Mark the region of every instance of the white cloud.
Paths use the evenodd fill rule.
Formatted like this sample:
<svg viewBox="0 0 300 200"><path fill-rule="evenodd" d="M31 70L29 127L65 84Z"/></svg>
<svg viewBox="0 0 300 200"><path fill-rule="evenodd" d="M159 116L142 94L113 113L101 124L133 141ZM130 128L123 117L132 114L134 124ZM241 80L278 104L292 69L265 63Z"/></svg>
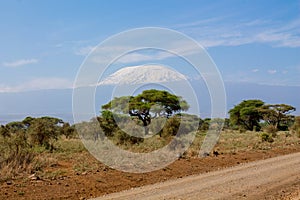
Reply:
<svg viewBox="0 0 300 200"><path fill-rule="evenodd" d="M155 47L151 48L146 47L141 49L137 49L128 45L120 46L97 47L93 47L94 52L89 59L93 62L99 64L105 64L113 62L115 63L128 64L139 62L147 61L154 62L159 60L163 60L169 58L181 56L185 56L192 55L198 53L202 53L202 48L197 45L194 42L191 46L191 41L187 41L183 40L173 41L169 44L166 43L165 46L169 48L165 50L161 49L155 49ZM90 45L86 47L82 47L80 51L76 53L80 56L79 52L83 52L81 55L85 55L84 53L88 53L91 48ZM113 56L121 56L119 58ZM173 53L179 54L177 55ZM150 50L149 51L144 50Z"/></svg>
<svg viewBox="0 0 300 200"><path fill-rule="evenodd" d="M262 20L258 19L252 21L242 22L230 23L224 20L211 20L210 23L208 19L206 24L204 20L202 23L187 23L186 26L180 24L178 30L182 31L192 36L198 40L202 45L206 47L223 46L236 46L253 43L266 43L270 44L275 47L300 47L300 28L299 30L300 23L299 19L290 21L286 23L280 22Z"/></svg>
<svg viewBox="0 0 300 200"><path fill-rule="evenodd" d="M253 69L253 70L251 71L255 73L259 71L259 69Z"/></svg>
<svg viewBox="0 0 300 200"><path fill-rule="evenodd" d="M188 23L178 24L172 27L175 28L182 28L195 26L204 25L210 23L216 22L221 20L225 18L221 17L223 18L219 17L214 17L216 18L209 18L205 19L192 22Z"/></svg>
<svg viewBox="0 0 300 200"><path fill-rule="evenodd" d="M247 26L252 26L265 25L271 22L267 20L257 19L255 19L255 20L244 22L243 24Z"/></svg>
<svg viewBox="0 0 300 200"><path fill-rule="evenodd" d="M20 59L22 60L18 60L10 62L4 62L3 65L7 67L17 67L30 64L34 64L38 62L38 60L36 59Z"/></svg>
<svg viewBox="0 0 300 200"><path fill-rule="evenodd" d="M138 53L136 52L130 53L123 56L115 62L125 64L127 64L135 62L150 61L154 62L152 61L162 60L173 57L175 57L177 56L173 54L170 52L165 51L162 51L158 52L154 52L151 54ZM185 51L185 53L183 48L182 50L184 51L182 52L185 56L187 53L191 53L192 52Z"/></svg>
<svg viewBox="0 0 300 200"><path fill-rule="evenodd" d="M277 70L276 70L270 69L272 70L268 70L269 75L270 74L274 74L277 73Z"/></svg>
<svg viewBox="0 0 300 200"><path fill-rule="evenodd" d="M52 77L48 78L39 78L33 79L29 81L16 85L8 85L0 84L0 92L19 92L36 90L51 89L61 89L72 88L73 86L73 82L63 78Z"/></svg>

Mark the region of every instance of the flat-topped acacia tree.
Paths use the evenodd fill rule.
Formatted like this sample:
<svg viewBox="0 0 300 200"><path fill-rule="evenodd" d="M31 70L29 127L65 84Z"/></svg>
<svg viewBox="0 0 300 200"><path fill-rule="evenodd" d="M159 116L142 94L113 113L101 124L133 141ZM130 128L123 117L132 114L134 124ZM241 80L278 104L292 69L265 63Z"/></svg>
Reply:
<svg viewBox="0 0 300 200"><path fill-rule="evenodd" d="M129 96L117 97L108 103L102 106L102 113L109 112L121 114L127 114L133 117L137 117L143 124L145 130L145 134L148 134L149 130L148 126L151 122L151 119L158 117L166 117L168 118L173 115L182 111L187 111L189 107L188 103L181 97L170 93L166 91L156 90L155 88L150 90L145 90L140 94L136 96Z"/></svg>

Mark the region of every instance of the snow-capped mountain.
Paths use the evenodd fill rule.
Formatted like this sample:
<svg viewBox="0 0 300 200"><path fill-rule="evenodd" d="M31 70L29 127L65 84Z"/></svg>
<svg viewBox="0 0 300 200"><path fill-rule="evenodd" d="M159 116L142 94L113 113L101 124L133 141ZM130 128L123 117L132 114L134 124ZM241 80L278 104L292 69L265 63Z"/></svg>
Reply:
<svg viewBox="0 0 300 200"><path fill-rule="evenodd" d="M156 65L142 65L140 66L132 66L123 68L110 75L106 78L98 83L98 85L111 85L122 84L133 85L137 84L154 83L171 82L176 81L181 81L186 80L186 77L182 74L176 71L164 66Z"/></svg>
<svg viewBox="0 0 300 200"><path fill-rule="evenodd" d="M6 93L0 93L0 125L12 121L21 120L28 116L38 117L47 115L61 118L72 123L72 89L66 89L62 90L56 89L58 90L43 90L22 92ZM260 99L268 103L274 104L277 103L283 103L291 105L297 108L296 112L291 114L300 115L300 94L299 96L300 86L279 86L261 85L250 83L233 83L225 82L225 85L227 97L227 106L228 110L243 100L250 99ZM210 117L210 106L208 100L211 98L203 88L203 83L196 80L192 84L195 88L195 90L201 104L205 104L200 108L201 118ZM100 110L101 105L108 103L111 99L109 95L115 86L112 85L104 85L100 87L102 92L95 94L95 111ZM188 112L195 113L191 108ZM278 95L278 91L280 91L280 95Z"/></svg>

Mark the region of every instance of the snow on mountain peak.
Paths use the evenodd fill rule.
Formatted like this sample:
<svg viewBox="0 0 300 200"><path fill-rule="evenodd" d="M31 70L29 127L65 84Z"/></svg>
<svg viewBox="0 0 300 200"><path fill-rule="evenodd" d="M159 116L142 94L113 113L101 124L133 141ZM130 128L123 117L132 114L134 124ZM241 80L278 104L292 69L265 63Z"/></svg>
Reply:
<svg viewBox="0 0 300 200"><path fill-rule="evenodd" d="M176 71L164 66L158 65L142 65L138 66L132 66L123 68L113 73L106 78L97 84L100 85L114 85L119 84L134 85L136 84L155 83L170 82L187 80L186 79L186 77L182 74Z"/></svg>

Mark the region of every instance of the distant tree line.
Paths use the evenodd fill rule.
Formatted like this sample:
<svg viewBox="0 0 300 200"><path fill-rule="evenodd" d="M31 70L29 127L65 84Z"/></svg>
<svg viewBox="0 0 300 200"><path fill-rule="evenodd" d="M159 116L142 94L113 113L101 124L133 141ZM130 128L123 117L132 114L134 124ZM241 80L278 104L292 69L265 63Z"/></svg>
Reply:
<svg viewBox="0 0 300 200"><path fill-rule="evenodd" d="M143 135L152 134L157 134L161 137L168 138L176 135L181 127L181 134L185 134L195 130L196 125L199 132L206 132L209 128L218 127L225 129L245 131L259 131L263 129L271 132L291 130L298 132L300 124L299 118L290 114L296 110L293 106L285 104L267 104L260 100L245 100L233 107L229 112L229 119L212 119L208 118L202 119L198 116L182 113L180 112L188 110L189 106L185 100L166 91L154 90L146 90L136 96L128 96L116 98L102 106L101 115L93 119L89 122L84 122L72 125L56 118L50 117L43 117L37 118L27 117L22 121L9 123L0 127L0 137L18 153L22 147L27 147L42 146L47 150L53 151L55 142L61 135L67 138L78 137L74 127L83 129L81 137L88 138L93 140L104 139L105 136L116 141L116 143L123 144L128 142L134 144L143 142ZM136 133L133 135L128 135L126 131Z"/></svg>
<svg viewBox="0 0 300 200"><path fill-rule="evenodd" d="M246 131L259 131L263 130L269 133L274 133L278 131L291 131L295 132L300 136L300 117L293 116L292 113L297 109L292 106L285 104L267 104L260 100L244 100L229 110L229 119L212 119L208 118L202 119L199 116L187 114L181 112L188 110L189 106L187 102L181 97L171 94L167 91L153 90L146 90L136 96L128 96L116 98L102 106L101 114L88 122L83 122L72 125L56 118L50 117L40 117L38 118L28 117L19 122L13 122L0 126L0 168L3 163L7 163L14 158L30 155L36 147L42 147L50 152L55 150L55 143L60 137L71 138L78 137L76 130L80 130L81 138L97 141L102 140L106 137L118 144L122 145L143 143L146 135L159 135L161 141L169 141L176 135L188 134L193 131L205 133L210 128L221 130L222 129ZM261 139L271 141L269 135L265 134Z"/></svg>
<svg viewBox="0 0 300 200"><path fill-rule="evenodd" d="M0 130L0 135L8 141L14 138L19 138L18 141L20 142L15 142L15 146L26 146L33 147L37 145L42 146L49 150L53 150L54 147L53 144L61 135L65 135L67 138L71 137L74 133L74 127L71 127L69 123L64 122L60 119L52 117L41 117L39 118L27 117L22 121L16 122L12 122L5 125L1 125Z"/></svg>

